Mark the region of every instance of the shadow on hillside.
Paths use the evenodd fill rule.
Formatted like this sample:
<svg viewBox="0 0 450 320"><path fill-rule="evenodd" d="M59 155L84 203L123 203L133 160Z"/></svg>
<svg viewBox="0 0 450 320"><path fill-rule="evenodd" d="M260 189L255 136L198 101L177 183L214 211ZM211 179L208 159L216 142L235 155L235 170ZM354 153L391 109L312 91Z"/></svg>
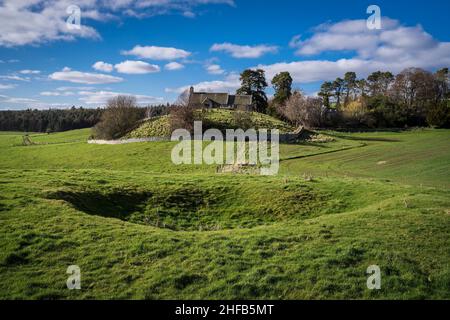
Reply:
<svg viewBox="0 0 450 320"><path fill-rule="evenodd" d="M58 191L46 196L49 199L63 200L73 205L78 210L88 214L124 220L127 220L130 215L136 212L143 210L143 207L152 194L148 192L130 192L124 191L105 194L94 191L75 192L69 191Z"/></svg>
<svg viewBox="0 0 450 320"><path fill-rule="evenodd" d="M119 190L116 189L109 192L103 192L95 190L61 190L46 194L44 198L58 200L62 200L70 204L76 209L87 214L92 215L110 218L115 218L120 220L138 224L147 225L176 231L193 229L197 228L199 211L215 203L217 199L217 193L211 190L203 190L195 186L187 186L171 189L163 189L156 192L129 189ZM226 190L224 188L220 188L218 192Z"/></svg>

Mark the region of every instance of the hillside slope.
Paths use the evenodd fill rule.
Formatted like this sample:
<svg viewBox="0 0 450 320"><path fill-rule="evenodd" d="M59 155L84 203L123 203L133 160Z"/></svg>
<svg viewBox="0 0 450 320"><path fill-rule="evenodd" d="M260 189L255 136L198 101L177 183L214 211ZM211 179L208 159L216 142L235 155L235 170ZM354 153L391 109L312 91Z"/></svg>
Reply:
<svg viewBox="0 0 450 320"><path fill-rule="evenodd" d="M147 120L136 129L126 135L126 138L166 137L171 135L170 122L170 116L162 116ZM240 127L235 117L237 111L224 109L213 109L211 110L206 110L198 111L196 115L198 118L208 123L209 127L217 128L221 130L226 129L236 129ZM252 128L257 129L278 129L282 133L292 132L294 128L284 122L267 115L255 112L249 112L241 111L248 118Z"/></svg>

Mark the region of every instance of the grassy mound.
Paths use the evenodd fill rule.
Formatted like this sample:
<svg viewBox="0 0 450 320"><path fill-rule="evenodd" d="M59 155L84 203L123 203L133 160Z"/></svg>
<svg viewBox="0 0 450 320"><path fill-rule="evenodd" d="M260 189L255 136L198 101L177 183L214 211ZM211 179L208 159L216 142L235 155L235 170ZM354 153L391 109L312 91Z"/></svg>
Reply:
<svg viewBox="0 0 450 320"><path fill-rule="evenodd" d="M238 111L223 109L200 110L196 112L197 119L201 120L211 128L216 128L221 130L228 129L236 129L241 127L236 119L236 112L244 114L249 122L249 126L257 130L260 129L278 129L282 133L286 133L294 130L291 126L284 122L267 115L255 112ZM163 116L147 120L136 129L126 135L126 138L164 137L171 136L170 125L170 116Z"/></svg>
<svg viewBox="0 0 450 320"><path fill-rule="evenodd" d="M162 117L157 117L147 120L138 127L126 135L125 138L136 138L157 137L168 137L171 135L170 124L170 120L169 116L160 116Z"/></svg>

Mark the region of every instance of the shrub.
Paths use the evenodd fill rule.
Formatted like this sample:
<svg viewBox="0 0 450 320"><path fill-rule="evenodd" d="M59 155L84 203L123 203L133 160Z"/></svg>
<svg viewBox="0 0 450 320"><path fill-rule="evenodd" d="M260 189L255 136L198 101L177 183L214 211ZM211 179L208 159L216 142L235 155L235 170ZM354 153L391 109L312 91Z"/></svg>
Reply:
<svg viewBox="0 0 450 320"><path fill-rule="evenodd" d="M432 106L428 108L426 118L428 125L435 127L442 127L449 126L450 124L450 102L448 103L440 103Z"/></svg>
<svg viewBox="0 0 450 320"><path fill-rule="evenodd" d="M346 125L354 127L366 126L369 127L374 127L376 121L371 114L365 104L362 100L355 100L350 102L341 110L343 119L344 119Z"/></svg>
<svg viewBox="0 0 450 320"><path fill-rule="evenodd" d="M106 139L106 140L117 139L125 135L129 131L134 128L140 119L144 118L145 114L145 109L138 108L136 105L136 101L135 97L129 96L117 96L117 97L110 99L107 104L107 108L102 115L101 120L93 129L93 134L95 138Z"/></svg>
<svg viewBox="0 0 450 320"><path fill-rule="evenodd" d="M170 125L171 131L178 129L186 129L192 134L194 130L194 122L196 119L195 108L188 106L181 106L177 107L172 107L170 114Z"/></svg>

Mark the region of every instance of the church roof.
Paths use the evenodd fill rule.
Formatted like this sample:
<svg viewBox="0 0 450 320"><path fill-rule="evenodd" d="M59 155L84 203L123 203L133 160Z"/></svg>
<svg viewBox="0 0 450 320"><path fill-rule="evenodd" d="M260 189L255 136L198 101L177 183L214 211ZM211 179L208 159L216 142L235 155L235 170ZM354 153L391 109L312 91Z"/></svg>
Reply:
<svg viewBox="0 0 450 320"><path fill-rule="evenodd" d="M216 104L221 105L233 106L234 105L252 105L252 95L231 95L227 93L202 92L191 92L189 100L189 104L196 105L200 104L204 104L205 102L210 101Z"/></svg>
<svg viewBox="0 0 450 320"><path fill-rule="evenodd" d="M227 105L228 101L228 94L226 93L214 93L199 92L195 93L192 93L190 97L190 103L193 104L202 104L204 101L209 100L221 105Z"/></svg>
<svg viewBox="0 0 450 320"><path fill-rule="evenodd" d="M230 95L229 98L229 104L232 105L251 105L252 103L252 96L250 95Z"/></svg>

